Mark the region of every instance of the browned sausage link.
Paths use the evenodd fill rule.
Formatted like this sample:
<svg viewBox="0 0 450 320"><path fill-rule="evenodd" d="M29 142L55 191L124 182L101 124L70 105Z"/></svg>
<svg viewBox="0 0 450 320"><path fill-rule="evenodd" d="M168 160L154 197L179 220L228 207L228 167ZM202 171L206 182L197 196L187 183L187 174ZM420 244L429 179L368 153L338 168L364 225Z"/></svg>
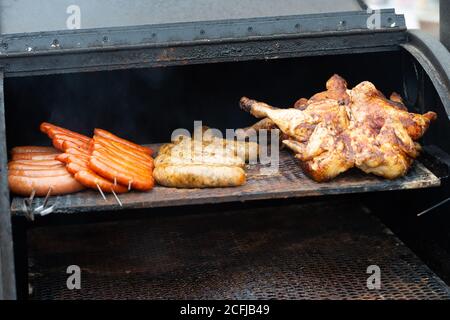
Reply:
<svg viewBox="0 0 450 320"><path fill-rule="evenodd" d="M78 182L69 174L63 176L45 177L30 177L18 176L10 174L8 177L9 186L11 191L16 194L24 196L28 196L34 191L36 192L36 196L45 196L51 186L52 189L52 195L58 195L72 193L77 192L85 188L84 186Z"/></svg>

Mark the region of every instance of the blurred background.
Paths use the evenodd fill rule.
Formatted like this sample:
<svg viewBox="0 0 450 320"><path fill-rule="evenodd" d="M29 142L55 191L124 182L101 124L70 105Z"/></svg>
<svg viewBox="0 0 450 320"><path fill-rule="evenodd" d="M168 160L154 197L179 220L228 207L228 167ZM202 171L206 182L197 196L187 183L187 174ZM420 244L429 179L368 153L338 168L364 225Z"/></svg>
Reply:
<svg viewBox="0 0 450 320"><path fill-rule="evenodd" d="M410 29L421 29L439 38L439 0L365 0L366 4L372 9L391 8L395 8L397 12L405 15L407 27ZM449 0L440 0L444 2Z"/></svg>

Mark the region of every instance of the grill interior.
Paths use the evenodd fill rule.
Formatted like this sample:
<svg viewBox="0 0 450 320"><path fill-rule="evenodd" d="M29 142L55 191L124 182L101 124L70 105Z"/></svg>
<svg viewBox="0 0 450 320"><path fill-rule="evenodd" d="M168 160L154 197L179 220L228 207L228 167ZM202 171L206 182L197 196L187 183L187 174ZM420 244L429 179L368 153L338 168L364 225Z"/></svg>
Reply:
<svg viewBox="0 0 450 320"><path fill-rule="evenodd" d="M360 203L330 201L300 203L287 206L225 211L218 210L208 211L198 207L201 214L179 214L175 216L156 216L151 219L82 225L39 227L29 231L31 283L33 287L32 299L292 299L449 299L449 288L431 271ZM81 267L81 290L67 290L66 285L66 268L73 263ZM381 270L381 290L369 290L366 286L368 275L366 271L369 265L378 265Z"/></svg>
<svg viewBox="0 0 450 320"><path fill-rule="evenodd" d="M105 203L97 192L91 191L51 199L50 204L57 202L56 213L30 223L28 233L29 269L34 299L157 299L270 298L303 299L449 299L449 289L436 275L377 220L371 216L369 210L353 199L350 203L320 201L311 203L301 200L296 205L259 208L256 200L247 208L221 212L226 204L217 204L214 210L194 205L199 214L157 216L158 207L253 200L437 187L442 183L432 156L425 154L404 179L388 181L354 171L346 173L330 183L317 184L304 176L290 153L282 151L280 174L265 177L257 176L258 167L250 168L248 184L240 188L201 190L175 190L158 187L150 193L131 193L120 196L126 208L120 211L121 221L78 225L45 225L53 220L69 224L69 215L57 214L84 212L76 217L85 223L98 211L104 211L107 221L119 207L111 195ZM192 65L175 67L16 78L6 78L5 83L6 133L8 148L26 144L49 145L48 138L38 131L40 122L47 121L90 135L95 127L104 128L139 143L157 143L169 141L171 132L178 128L191 129L194 120L203 120L203 124L221 129L245 127L256 120L238 108L237 101L244 95L280 106L290 106L297 98L310 96L323 88L326 80L334 73L340 73L352 86L369 79L386 95L396 90L404 97L410 110L416 112L437 111L439 119L430 129L423 142L425 146L435 144L441 149L449 150L448 127L442 106L430 81L407 53L387 52L259 61ZM82 269L82 291L66 290L66 267L77 263ZM374 263L382 269L382 290L366 289L366 268ZM23 220L23 198L13 198L11 209L16 218ZM130 209L145 213L146 220L135 221ZM372 194L374 201L383 202L383 194ZM183 212L182 207L173 207L170 212ZM40 205L43 199L35 199L34 206ZM17 252L24 250L15 242ZM443 188L422 191L432 192Z"/></svg>

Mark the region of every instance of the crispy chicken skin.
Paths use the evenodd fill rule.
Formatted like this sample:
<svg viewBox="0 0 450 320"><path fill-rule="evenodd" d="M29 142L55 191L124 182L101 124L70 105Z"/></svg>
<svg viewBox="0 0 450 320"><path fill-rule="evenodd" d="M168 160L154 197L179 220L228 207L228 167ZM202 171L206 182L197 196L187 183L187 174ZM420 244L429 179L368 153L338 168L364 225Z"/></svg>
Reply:
<svg viewBox="0 0 450 320"><path fill-rule="evenodd" d="M307 101L300 99L296 104L296 108L280 109L243 97L240 102L241 108L258 118L269 118L287 137L282 143L295 152L305 173L317 181L327 181L355 166L365 172L392 179L405 175L420 151L420 145L416 142L427 130L431 121L436 119L435 112L428 112L423 115L408 112L400 96L394 92L388 100L372 83L366 81L359 84L351 90L347 89L347 82L336 74L327 81L327 90L317 94Z"/></svg>

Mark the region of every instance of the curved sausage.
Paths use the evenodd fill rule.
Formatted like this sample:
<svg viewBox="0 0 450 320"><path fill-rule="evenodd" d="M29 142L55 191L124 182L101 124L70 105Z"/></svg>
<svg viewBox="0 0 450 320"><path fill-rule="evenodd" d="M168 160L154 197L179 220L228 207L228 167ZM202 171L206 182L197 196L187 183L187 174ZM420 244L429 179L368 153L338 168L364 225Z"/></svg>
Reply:
<svg viewBox="0 0 450 320"><path fill-rule="evenodd" d="M150 155L154 154L153 153L153 150L149 148L139 145L127 140L121 138L105 130L96 128L94 131L94 135L95 135L109 139L118 142L127 146L134 149L139 150Z"/></svg>
<svg viewBox="0 0 450 320"><path fill-rule="evenodd" d="M77 192L83 190L84 186L78 182L69 174L63 176L45 177L26 177L9 174L8 177L9 187L12 192L22 196L29 196L34 191L36 192L36 196L45 196L51 186L52 189L52 195L59 195Z"/></svg>

